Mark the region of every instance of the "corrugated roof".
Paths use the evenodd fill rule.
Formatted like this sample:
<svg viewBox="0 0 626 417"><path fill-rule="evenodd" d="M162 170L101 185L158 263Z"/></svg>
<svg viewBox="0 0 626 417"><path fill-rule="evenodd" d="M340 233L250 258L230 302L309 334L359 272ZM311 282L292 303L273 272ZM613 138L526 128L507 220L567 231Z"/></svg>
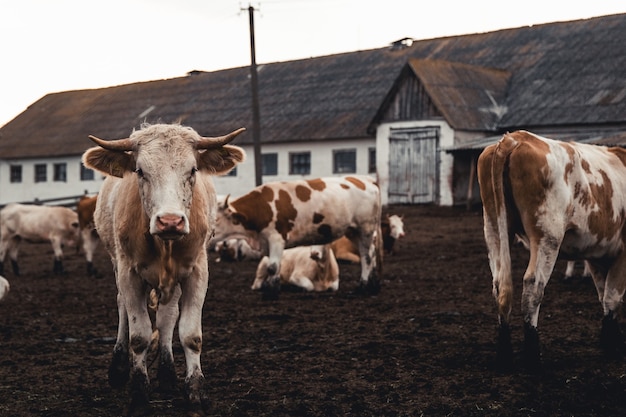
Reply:
<svg viewBox="0 0 626 417"><path fill-rule="evenodd" d="M477 114L486 102L478 89L472 91L460 83L465 80L479 86L502 80L493 74L511 73L504 111L497 126L497 130L551 126L626 123L626 14L504 30L494 32L416 41L406 48L383 48L259 66L259 88L261 123L261 138L263 143L362 137L367 136L367 128L404 65L412 59L438 61L417 66L416 71L451 124L463 127L490 126L494 118L480 119L485 114ZM0 129L0 158L78 155L91 145L86 136L91 134L108 139L126 137L143 122L180 122L193 127L203 135L222 134L242 126L252 128L249 68L245 67L212 72L196 72L188 76L92 90L71 91L46 95ZM449 75L442 85L434 69L438 65ZM252 135L247 133L237 139L237 143L252 143ZM459 103L470 95L469 103Z"/></svg>

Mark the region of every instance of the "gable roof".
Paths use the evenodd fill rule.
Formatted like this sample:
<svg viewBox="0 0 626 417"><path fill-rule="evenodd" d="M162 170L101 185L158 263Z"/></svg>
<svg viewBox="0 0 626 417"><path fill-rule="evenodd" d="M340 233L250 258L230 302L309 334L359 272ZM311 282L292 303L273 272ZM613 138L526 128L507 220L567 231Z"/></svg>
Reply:
<svg viewBox="0 0 626 417"><path fill-rule="evenodd" d="M495 118L475 113L488 104L483 95L462 84L466 80L482 88L494 82L499 92L505 78L509 81L504 111L495 127L499 130L528 129L544 126L626 123L626 33L626 13L590 19L541 25L476 34L415 41L410 46L360 51L308 59L259 65L258 69L262 143L272 143L366 137L368 127L408 61L415 74L424 84L437 107L453 126L477 128L491 126ZM71 91L46 95L0 129L0 158L79 155L92 144L86 137L91 134L106 139L126 137L143 122L179 122L194 127L200 134L208 136L226 133L239 127L252 127L250 83L248 66L212 72L193 72L184 77L136 83L100 89ZM237 138L237 144L252 144L252 134L244 134ZM436 71L437 67L445 72L441 76ZM459 95L467 102L459 103Z"/></svg>

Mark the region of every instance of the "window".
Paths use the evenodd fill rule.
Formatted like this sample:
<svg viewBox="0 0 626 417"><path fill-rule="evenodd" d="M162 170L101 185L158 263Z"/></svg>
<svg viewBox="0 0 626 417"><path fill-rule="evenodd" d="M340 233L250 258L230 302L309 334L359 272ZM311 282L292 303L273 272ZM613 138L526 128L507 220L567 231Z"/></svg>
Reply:
<svg viewBox="0 0 626 417"><path fill-rule="evenodd" d="M55 163L53 166L53 180L56 182L67 182L67 167L66 163Z"/></svg>
<svg viewBox="0 0 626 417"><path fill-rule="evenodd" d="M333 151L333 173L356 173L356 152L355 148L350 150L337 150Z"/></svg>
<svg viewBox="0 0 626 417"><path fill-rule="evenodd" d="M20 165L11 165L10 168L10 182L13 183L21 183L22 181L22 166Z"/></svg>
<svg viewBox="0 0 626 417"><path fill-rule="evenodd" d="M94 177L94 172L92 169L85 167L81 162L80 169L80 177L81 181L89 181L94 180L95 176Z"/></svg>
<svg viewBox="0 0 626 417"><path fill-rule="evenodd" d="M377 172L376 159L376 149L375 147L373 148L368 148L368 173L375 173Z"/></svg>
<svg viewBox="0 0 626 417"><path fill-rule="evenodd" d="M45 164L35 164L34 168L35 172L34 182L36 183L41 182L46 182L47 180L47 165Z"/></svg>
<svg viewBox="0 0 626 417"><path fill-rule="evenodd" d="M262 175L277 175L277 165L278 153L268 153L266 154L262 154Z"/></svg>
<svg viewBox="0 0 626 417"><path fill-rule="evenodd" d="M290 153L289 155L290 161L289 174L294 175L306 175L310 174L310 152L302 152L300 153Z"/></svg>

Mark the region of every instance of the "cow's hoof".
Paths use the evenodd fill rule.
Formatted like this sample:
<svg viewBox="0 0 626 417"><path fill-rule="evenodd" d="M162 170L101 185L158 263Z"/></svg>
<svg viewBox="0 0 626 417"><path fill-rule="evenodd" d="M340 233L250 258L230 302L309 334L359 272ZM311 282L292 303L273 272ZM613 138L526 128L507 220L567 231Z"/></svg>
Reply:
<svg viewBox="0 0 626 417"><path fill-rule="evenodd" d="M501 371L510 371L513 367L513 351L511 341L511 334L509 325L506 323L501 323L498 329L497 349L496 356L496 368Z"/></svg>
<svg viewBox="0 0 626 417"><path fill-rule="evenodd" d="M133 372L130 379L128 394L129 394L130 401L127 408L127 415L137 416L148 415L152 414L149 401L149 384L147 376L140 372Z"/></svg>
<svg viewBox="0 0 626 417"><path fill-rule="evenodd" d="M19 266L16 260L11 260L11 262L13 273L16 277L19 276L20 276L20 271Z"/></svg>
<svg viewBox="0 0 626 417"><path fill-rule="evenodd" d="M210 406L210 401L205 388L205 380L203 375L200 373L194 375L186 380L185 385L185 393L188 404L187 407L190 413L201 416L209 410Z"/></svg>
<svg viewBox="0 0 626 417"><path fill-rule="evenodd" d="M622 336L617 319L611 313L603 317L600 338L600 345L603 350L605 355L610 358L618 358L622 356L624 347L623 337Z"/></svg>
<svg viewBox="0 0 626 417"><path fill-rule="evenodd" d="M157 377L159 384L159 390L162 392L170 392L176 390L176 385L177 377L174 365L173 358L170 356L166 357L162 357L160 361L157 373Z"/></svg>
<svg viewBox="0 0 626 417"><path fill-rule="evenodd" d="M524 357L525 367L528 372L536 374L541 373L542 370L539 338L537 328L525 322L524 327Z"/></svg>
<svg viewBox="0 0 626 417"><path fill-rule="evenodd" d="M269 281L264 281L261 287L262 300L277 300L279 297L281 288L279 283L272 283Z"/></svg>
<svg viewBox="0 0 626 417"><path fill-rule="evenodd" d="M129 373L130 367L129 362L128 353L122 349L114 349L113 357L108 370L108 381L110 386L114 388L121 388L126 384L129 378Z"/></svg>

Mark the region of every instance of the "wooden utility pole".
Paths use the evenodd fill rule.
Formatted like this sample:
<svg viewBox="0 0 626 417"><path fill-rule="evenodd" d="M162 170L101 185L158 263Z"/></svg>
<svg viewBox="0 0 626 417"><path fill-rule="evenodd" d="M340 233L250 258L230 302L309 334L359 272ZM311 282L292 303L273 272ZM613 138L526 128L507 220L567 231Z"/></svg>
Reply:
<svg viewBox="0 0 626 417"><path fill-rule="evenodd" d="M254 16L255 8L250 4L248 8L249 18L250 38L251 60L250 72L251 78L252 102L253 127L252 127L254 151L255 175L255 183L257 187L262 184L262 171L260 131L260 114L258 94L258 80L256 60L255 45Z"/></svg>

